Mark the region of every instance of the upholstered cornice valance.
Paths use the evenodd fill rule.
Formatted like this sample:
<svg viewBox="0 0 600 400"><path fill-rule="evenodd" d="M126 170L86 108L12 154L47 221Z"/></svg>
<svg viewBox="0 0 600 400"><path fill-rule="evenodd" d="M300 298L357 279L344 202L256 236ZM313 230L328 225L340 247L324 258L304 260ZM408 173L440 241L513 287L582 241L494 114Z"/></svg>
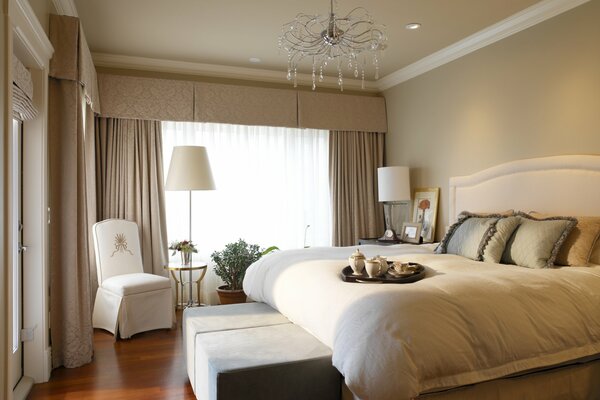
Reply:
<svg viewBox="0 0 600 400"><path fill-rule="evenodd" d="M298 92L298 125L302 128L308 128L347 131L378 132L387 132L387 123L385 101L384 97L371 97L313 92Z"/></svg>
<svg viewBox="0 0 600 400"><path fill-rule="evenodd" d="M103 74L99 74L98 78L102 111L101 115L105 117L157 120L207 122L236 124L309 128L348 131L387 132L385 101L384 97L373 97L338 94L330 94L223 84Z"/></svg>
<svg viewBox="0 0 600 400"><path fill-rule="evenodd" d="M99 74L99 88L102 107L102 116L108 117L168 121L194 121L194 83L186 81L135 77L104 74Z"/></svg>
<svg viewBox="0 0 600 400"><path fill-rule="evenodd" d="M208 83L195 83L194 89L195 93L194 120L198 122L216 122L233 124L290 127L297 127L297 106L296 91L290 90L275 89Z"/></svg>
<svg viewBox="0 0 600 400"><path fill-rule="evenodd" d="M77 81L82 85L86 101L94 112L99 113L100 109L99 93L96 70L91 55L90 51L78 18L67 16L50 14L49 36L50 40L55 50L49 66L49 76L53 78L58 79Z"/></svg>

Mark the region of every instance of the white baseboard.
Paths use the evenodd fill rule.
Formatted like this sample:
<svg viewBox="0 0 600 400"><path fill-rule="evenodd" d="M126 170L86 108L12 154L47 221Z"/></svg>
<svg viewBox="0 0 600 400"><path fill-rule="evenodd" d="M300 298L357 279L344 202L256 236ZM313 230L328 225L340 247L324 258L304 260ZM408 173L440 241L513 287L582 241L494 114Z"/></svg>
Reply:
<svg viewBox="0 0 600 400"><path fill-rule="evenodd" d="M51 347L49 347L45 350L44 359L44 369L43 367L44 374L43 381L37 383L47 382L49 381L51 374L52 369L51 352Z"/></svg>
<svg viewBox="0 0 600 400"><path fill-rule="evenodd" d="M34 382L33 378L27 376L23 376L13 391L13 400L26 400L33 386Z"/></svg>

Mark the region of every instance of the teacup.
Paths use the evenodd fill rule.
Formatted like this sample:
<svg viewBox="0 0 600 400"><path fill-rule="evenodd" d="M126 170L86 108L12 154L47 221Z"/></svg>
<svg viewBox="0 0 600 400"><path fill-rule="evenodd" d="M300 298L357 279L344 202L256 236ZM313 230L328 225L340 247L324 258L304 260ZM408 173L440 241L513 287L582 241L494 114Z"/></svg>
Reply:
<svg viewBox="0 0 600 400"><path fill-rule="evenodd" d="M377 277L381 272L381 264L378 258L373 258L371 259L367 259L365 262L365 268L368 275L370 278Z"/></svg>
<svg viewBox="0 0 600 400"><path fill-rule="evenodd" d="M393 268L396 272L401 273L406 272L410 264L407 262L395 261L393 265Z"/></svg>

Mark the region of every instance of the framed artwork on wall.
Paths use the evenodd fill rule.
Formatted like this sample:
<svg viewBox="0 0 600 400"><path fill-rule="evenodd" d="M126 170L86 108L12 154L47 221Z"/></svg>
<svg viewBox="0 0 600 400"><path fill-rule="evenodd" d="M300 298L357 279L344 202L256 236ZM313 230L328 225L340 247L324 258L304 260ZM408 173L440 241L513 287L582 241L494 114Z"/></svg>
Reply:
<svg viewBox="0 0 600 400"><path fill-rule="evenodd" d="M439 195L439 188L415 188L413 195L413 213L412 222L421 224L421 236L423 239L423 243L432 243L435 239L435 233Z"/></svg>

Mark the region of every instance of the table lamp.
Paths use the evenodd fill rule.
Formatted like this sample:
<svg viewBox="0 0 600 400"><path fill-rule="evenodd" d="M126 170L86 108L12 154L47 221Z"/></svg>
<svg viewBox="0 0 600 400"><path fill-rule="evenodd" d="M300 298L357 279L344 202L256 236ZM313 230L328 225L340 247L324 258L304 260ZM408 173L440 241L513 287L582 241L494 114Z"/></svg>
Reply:
<svg viewBox="0 0 600 400"><path fill-rule="evenodd" d="M409 168L405 166L391 166L378 168L378 201L384 203L384 210L386 230L382 238L378 239L384 241L393 241L397 243L398 239L392 225L392 210L395 205L403 205L408 210L411 198L410 183ZM406 210L403 216L406 221Z"/></svg>

